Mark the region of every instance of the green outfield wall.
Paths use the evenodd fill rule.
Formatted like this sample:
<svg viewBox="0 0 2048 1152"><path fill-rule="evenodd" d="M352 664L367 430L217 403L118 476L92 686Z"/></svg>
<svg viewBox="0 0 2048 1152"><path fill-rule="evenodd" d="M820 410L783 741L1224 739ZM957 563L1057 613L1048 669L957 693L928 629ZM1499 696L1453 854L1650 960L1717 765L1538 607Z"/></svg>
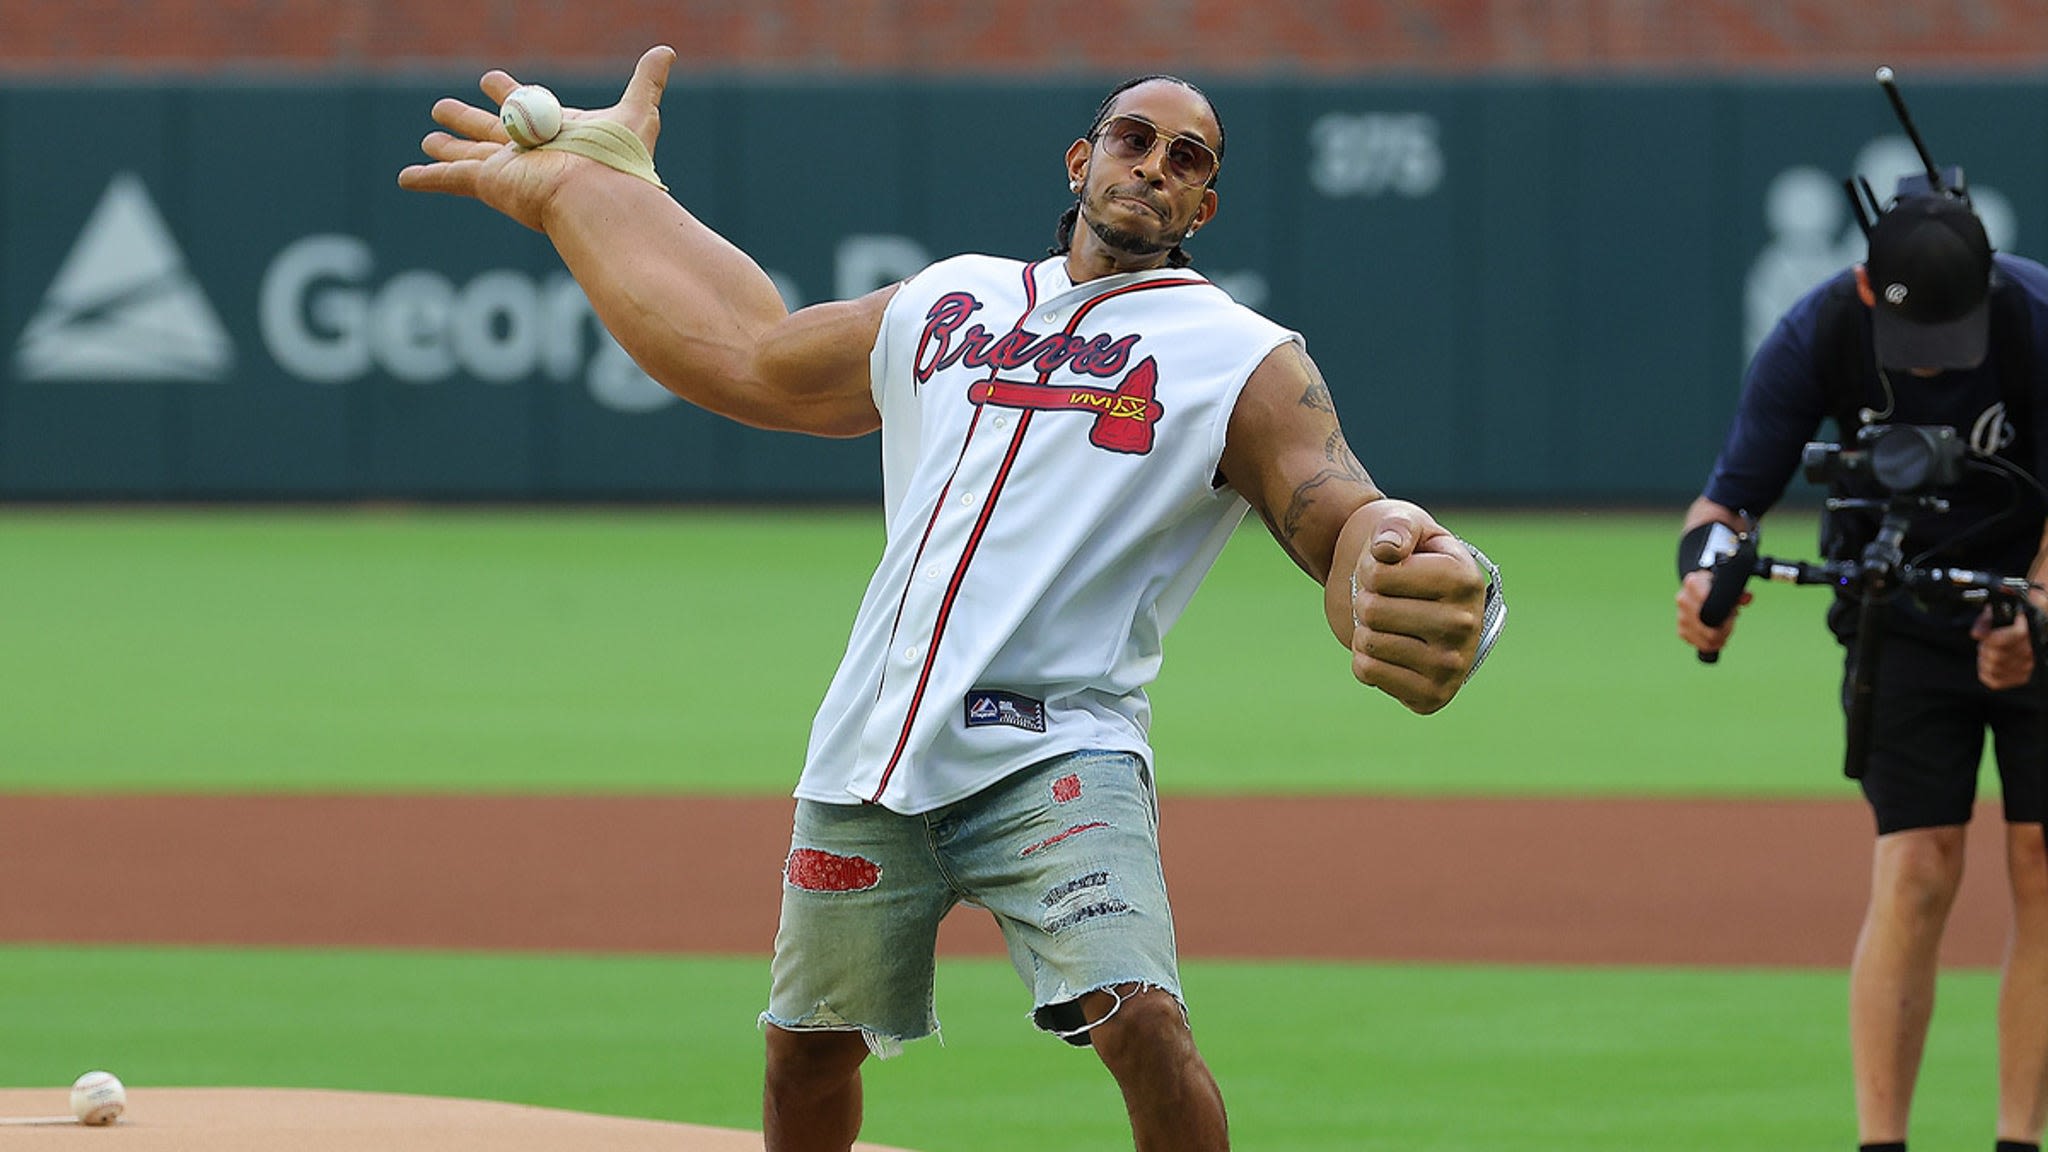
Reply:
<svg viewBox="0 0 2048 1152"><path fill-rule="evenodd" d="M694 410L656 388L606 336L545 240L472 203L400 192L394 173L414 158L436 96L472 90L466 73L399 83L16 83L0 86L0 499L856 499L879 493L875 440L818 441L745 429ZM1862 250L1838 182L1858 171L1883 190L1916 164L1875 84L1734 79L1604 81L1580 79L1209 85L1229 129L1220 218L1192 247L1200 270L1309 338L1361 456L1387 488L1433 499L1505 502L1679 500L1696 490L1714 453L1752 341L1782 306ZM1067 197L1061 159L1110 81L1048 83L703 81L680 75L668 92L658 166L677 198L756 256L793 304L862 293L957 251L1041 255ZM1941 162L1963 165L1999 248L2048 252L2048 140L2039 131L2048 82L1948 79L1907 80L1907 95ZM546 78L572 103L609 104L615 84Z"/></svg>

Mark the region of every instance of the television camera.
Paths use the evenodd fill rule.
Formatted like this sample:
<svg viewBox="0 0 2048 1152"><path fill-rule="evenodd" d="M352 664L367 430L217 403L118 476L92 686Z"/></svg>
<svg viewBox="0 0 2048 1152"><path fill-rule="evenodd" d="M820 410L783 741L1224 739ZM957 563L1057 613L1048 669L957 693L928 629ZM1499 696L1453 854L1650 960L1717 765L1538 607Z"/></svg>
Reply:
<svg viewBox="0 0 2048 1152"><path fill-rule="evenodd" d="M1857 477L1868 478L1883 495L1870 497L1830 497L1825 504L1830 513L1870 511L1882 514L1876 533L1856 557L1818 562L1787 560L1760 553L1760 530L1754 525L1739 534L1728 529L1710 536L1699 561L1712 572L1711 586L1698 614L1701 622L1715 628L1726 622L1753 576L1786 583L1830 586L1847 594L1858 606L1857 633L1848 674L1845 776L1859 778L1868 762L1876 672L1884 638L1882 614L1896 596L1913 596L1929 602L1988 606L1999 625L2025 616L2037 664L2048 664L2048 616L2028 600L2029 580L1958 567L1917 565L1905 557L1902 544L1915 514L1948 510L1940 491L1958 479L1969 455L1966 443L1947 426L1869 425L1859 430L1856 449L1822 441L1807 444L1802 455L1804 476L1811 482L1826 484ZM1718 654L1702 652L1699 659L1711 663Z"/></svg>

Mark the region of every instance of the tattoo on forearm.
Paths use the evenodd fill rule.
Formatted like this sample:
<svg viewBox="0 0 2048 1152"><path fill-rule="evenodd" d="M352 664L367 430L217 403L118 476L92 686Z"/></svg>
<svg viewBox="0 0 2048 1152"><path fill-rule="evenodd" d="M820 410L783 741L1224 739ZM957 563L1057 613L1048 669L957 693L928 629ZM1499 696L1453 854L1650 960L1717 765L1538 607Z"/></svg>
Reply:
<svg viewBox="0 0 2048 1152"><path fill-rule="evenodd" d="M1313 511L1318 502L1334 495L1339 501L1355 495L1361 489L1370 494L1374 490L1371 478L1350 448L1336 417L1335 403L1324 378L1312 360L1302 353L1298 361L1308 381L1298 401L1300 407L1330 417L1323 447L1325 465L1294 488L1283 509L1260 508L1260 514L1279 543L1302 570L1318 580L1327 577L1306 560L1308 551L1326 552L1326 547L1304 547L1303 534L1311 525Z"/></svg>
<svg viewBox="0 0 2048 1152"><path fill-rule="evenodd" d="M1296 488L1280 521L1285 540L1291 542L1301 529L1309 510L1314 503L1318 492L1328 485L1345 482L1357 482L1358 476L1336 469L1324 469Z"/></svg>
<svg viewBox="0 0 2048 1152"><path fill-rule="evenodd" d="M1335 465L1337 470L1363 483L1370 483L1370 478L1362 464L1351 450L1341 428L1333 428L1325 443L1325 458Z"/></svg>
<svg viewBox="0 0 2048 1152"><path fill-rule="evenodd" d="M1301 406L1315 410L1335 414L1334 400L1324 380L1316 366L1304 356L1302 361L1309 378L1309 382L1299 401Z"/></svg>
<svg viewBox="0 0 2048 1152"><path fill-rule="evenodd" d="M1294 563L1305 573L1313 577L1318 575L1297 548L1292 538L1292 533L1282 530L1265 508L1259 506L1258 511L1261 518L1266 524L1271 534Z"/></svg>
<svg viewBox="0 0 2048 1152"><path fill-rule="evenodd" d="M1321 489L1334 484L1348 483L1371 488L1371 478L1349 447L1340 428L1333 428L1325 441L1324 456L1331 466L1320 470L1294 490L1280 522L1290 539L1297 533Z"/></svg>

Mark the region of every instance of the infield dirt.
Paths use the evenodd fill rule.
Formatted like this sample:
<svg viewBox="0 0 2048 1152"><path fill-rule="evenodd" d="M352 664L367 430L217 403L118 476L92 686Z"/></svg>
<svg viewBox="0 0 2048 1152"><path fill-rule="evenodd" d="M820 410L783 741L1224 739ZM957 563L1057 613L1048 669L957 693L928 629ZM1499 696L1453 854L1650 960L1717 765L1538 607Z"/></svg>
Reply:
<svg viewBox="0 0 2048 1152"><path fill-rule="evenodd" d="M766 954L775 930L781 864L788 848L790 801L699 797L251 796L11 795L0 810L0 941ZM1166 798L1161 842L1185 956L1571 964L1847 966L1866 892L1871 826L1860 801L1724 801L1318 798ZM1996 809L1981 807L1974 824L1965 883L1943 951L1946 965L1995 966L2005 945L2003 830ZM947 920L940 946L948 954L1000 954L1001 940L985 915L963 908ZM94 899L75 897L83 876L94 877Z"/></svg>

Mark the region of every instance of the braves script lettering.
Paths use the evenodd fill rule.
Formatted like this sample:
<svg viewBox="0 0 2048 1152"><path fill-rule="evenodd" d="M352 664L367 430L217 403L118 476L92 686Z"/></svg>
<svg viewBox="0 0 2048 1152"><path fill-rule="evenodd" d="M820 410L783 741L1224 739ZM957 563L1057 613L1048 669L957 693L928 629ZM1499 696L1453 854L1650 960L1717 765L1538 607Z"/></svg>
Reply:
<svg viewBox="0 0 2048 1152"><path fill-rule="evenodd" d="M1105 333L1086 338L1064 332L1041 335L1017 325L997 337L978 323L961 328L984 305L969 293L950 293L940 298L929 311L913 363L913 375L921 386L937 372L955 365L1005 372L1032 369L1043 377L1063 367L1072 372L1102 379L1114 378L1126 370L1139 337L1135 334L1113 339Z"/></svg>

